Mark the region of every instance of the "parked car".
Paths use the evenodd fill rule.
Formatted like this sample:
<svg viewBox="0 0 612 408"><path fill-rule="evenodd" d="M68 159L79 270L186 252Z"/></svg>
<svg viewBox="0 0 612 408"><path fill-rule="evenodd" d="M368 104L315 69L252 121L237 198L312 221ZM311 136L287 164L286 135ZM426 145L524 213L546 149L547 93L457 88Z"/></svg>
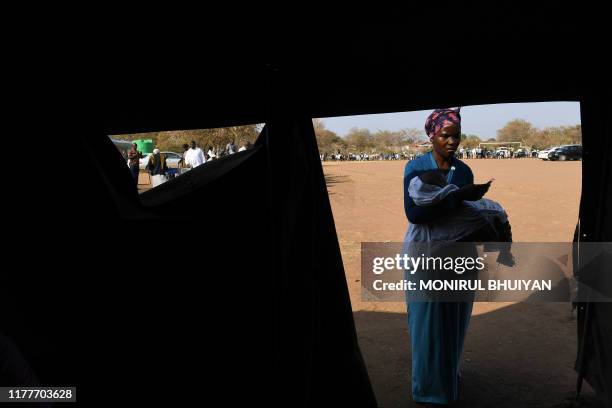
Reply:
<svg viewBox="0 0 612 408"><path fill-rule="evenodd" d="M552 161L561 160L559 161L572 160L582 160L582 145L564 145L550 152L548 159Z"/></svg>
<svg viewBox="0 0 612 408"><path fill-rule="evenodd" d="M541 150L538 154L538 158L542 159L543 160L548 160L549 158L549 153L558 148L559 147L552 147L547 149Z"/></svg>
<svg viewBox="0 0 612 408"><path fill-rule="evenodd" d="M178 164L182 156L177 153L168 151L159 152L166 156L166 161L168 168L178 168ZM139 167L141 170L145 170L150 158L151 154L148 154L139 160Z"/></svg>
<svg viewBox="0 0 612 408"><path fill-rule="evenodd" d="M527 154L525 150L521 148L520 148L514 152L514 157L517 158L527 157Z"/></svg>

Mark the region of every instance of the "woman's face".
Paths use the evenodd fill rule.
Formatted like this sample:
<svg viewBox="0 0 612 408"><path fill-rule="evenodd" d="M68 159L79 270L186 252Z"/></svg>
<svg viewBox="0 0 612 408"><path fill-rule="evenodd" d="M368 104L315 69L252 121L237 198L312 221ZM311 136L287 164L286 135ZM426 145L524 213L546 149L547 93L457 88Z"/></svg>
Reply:
<svg viewBox="0 0 612 408"><path fill-rule="evenodd" d="M452 124L453 125L448 125L441 128L432 139L433 149L438 155L446 159L453 157L460 144L460 137L461 129L460 125Z"/></svg>

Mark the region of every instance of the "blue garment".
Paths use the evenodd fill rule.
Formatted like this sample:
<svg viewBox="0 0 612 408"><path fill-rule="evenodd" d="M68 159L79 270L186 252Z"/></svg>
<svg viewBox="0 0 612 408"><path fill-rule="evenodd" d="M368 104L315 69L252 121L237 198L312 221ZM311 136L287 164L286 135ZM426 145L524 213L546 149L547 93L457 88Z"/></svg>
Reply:
<svg viewBox="0 0 612 408"><path fill-rule="evenodd" d="M429 152L420 157L407 163L404 173L404 204L407 217L410 222L416 224L429 222L441 219L447 211L455 208L462 204L453 192L444 200L436 205L425 207L418 207L408 195L408 189L411 179L424 173L438 168L431 152ZM460 187L469 184L473 184L474 179L471 169L463 162L453 157L451 165L455 170L450 170L447 177L447 181Z"/></svg>
<svg viewBox="0 0 612 408"><path fill-rule="evenodd" d="M471 315L473 302L412 302L407 299L408 315L408 323L411 341L412 355L412 394L414 401L424 403L451 404L457 399L457 379L463 345ZM404 174L404 202L406 214L411 223L426 223L443 218L445 214L460 205L461 201L452 193L439 203L428 207L418 207L409 196L408 189L411 179L425 172L439 168L431 152L407 163ZM447 181L460 187L474 182L473 173L466 164L453 157L451 164L452 167L447 176Z"/></svg>

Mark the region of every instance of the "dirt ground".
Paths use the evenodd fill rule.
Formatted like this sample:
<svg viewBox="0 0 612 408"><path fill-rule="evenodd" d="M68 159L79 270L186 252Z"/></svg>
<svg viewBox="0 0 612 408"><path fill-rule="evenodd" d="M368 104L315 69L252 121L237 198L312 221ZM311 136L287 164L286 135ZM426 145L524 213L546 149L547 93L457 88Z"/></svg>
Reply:
<svg viewBox="0 0 612 408"><path fill-rule="evenodd" d="M138 186L137 186L139 193L149 190L152 188L149 173L144 171L140 171L139 175Z"/></svg>
<svg viewBox="0 0 612 408"><path fill-rule="evenodd" d="M379 403L383 408L415 406L410 395L411 360L405 303L361 302L360 271L360 243L375 241L401 242L408 226L403 207L403 171L406 161L375 161L371 162L324 162L324 169L347 278L360 344ZM576 322L569 303L476 303L466 341L462 365L464 379L460 392L459 407L511 407L520 406L541 407L570 406L569 398L575 389L576 375L573 366L576 354ZM545 162L538 159L464 160L473 170L476 182L483 182L495 178L487 197L500 202L508 212L515 242L571 242L577 220L581 186L581 162ZM592 390L585 384L586 398L580 401L580 406L592 406Z"/></svg>

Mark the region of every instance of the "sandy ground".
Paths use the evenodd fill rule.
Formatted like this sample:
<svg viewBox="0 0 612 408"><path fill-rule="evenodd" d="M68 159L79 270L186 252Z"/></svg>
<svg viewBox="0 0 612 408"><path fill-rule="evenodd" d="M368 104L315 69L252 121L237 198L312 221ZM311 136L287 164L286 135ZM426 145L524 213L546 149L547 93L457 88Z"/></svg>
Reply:
<svg viewBox="0 0 612 408"><path fill-rule="evenodd" d="M140 171L139 176L138 185L138 189L139 193L141 193L148 190L152 188L150 180L150 176L148 172L142 171Z"/></svg>
<svg viewBox="0 0 612 408"><path fill-rule="evenodd" d="M371 241L401 241L408 226L403 207L402 177L405 161L326 163L324 168L337 231L343 257L360 344L379 403L384 408L413 406L410 393L411 361L405 303L361 302L360 271L360 243ZM462 367L464 378L458 406L481 407L507 407L524 406L541 407L568 406L568 398L575 389L576 377L573 367L576 354L576 321L569 303L528 304L524 303L476 303L466 341ZM537 159L465 160L474 172L476 183L495 178L487 197L500 202L508 212L515 242L571 242L577 220L581 185L581 162L545 162ZM592 390L586 384L586 395L592 395ZM588 399L580 405L592 405Z"/></svg>

